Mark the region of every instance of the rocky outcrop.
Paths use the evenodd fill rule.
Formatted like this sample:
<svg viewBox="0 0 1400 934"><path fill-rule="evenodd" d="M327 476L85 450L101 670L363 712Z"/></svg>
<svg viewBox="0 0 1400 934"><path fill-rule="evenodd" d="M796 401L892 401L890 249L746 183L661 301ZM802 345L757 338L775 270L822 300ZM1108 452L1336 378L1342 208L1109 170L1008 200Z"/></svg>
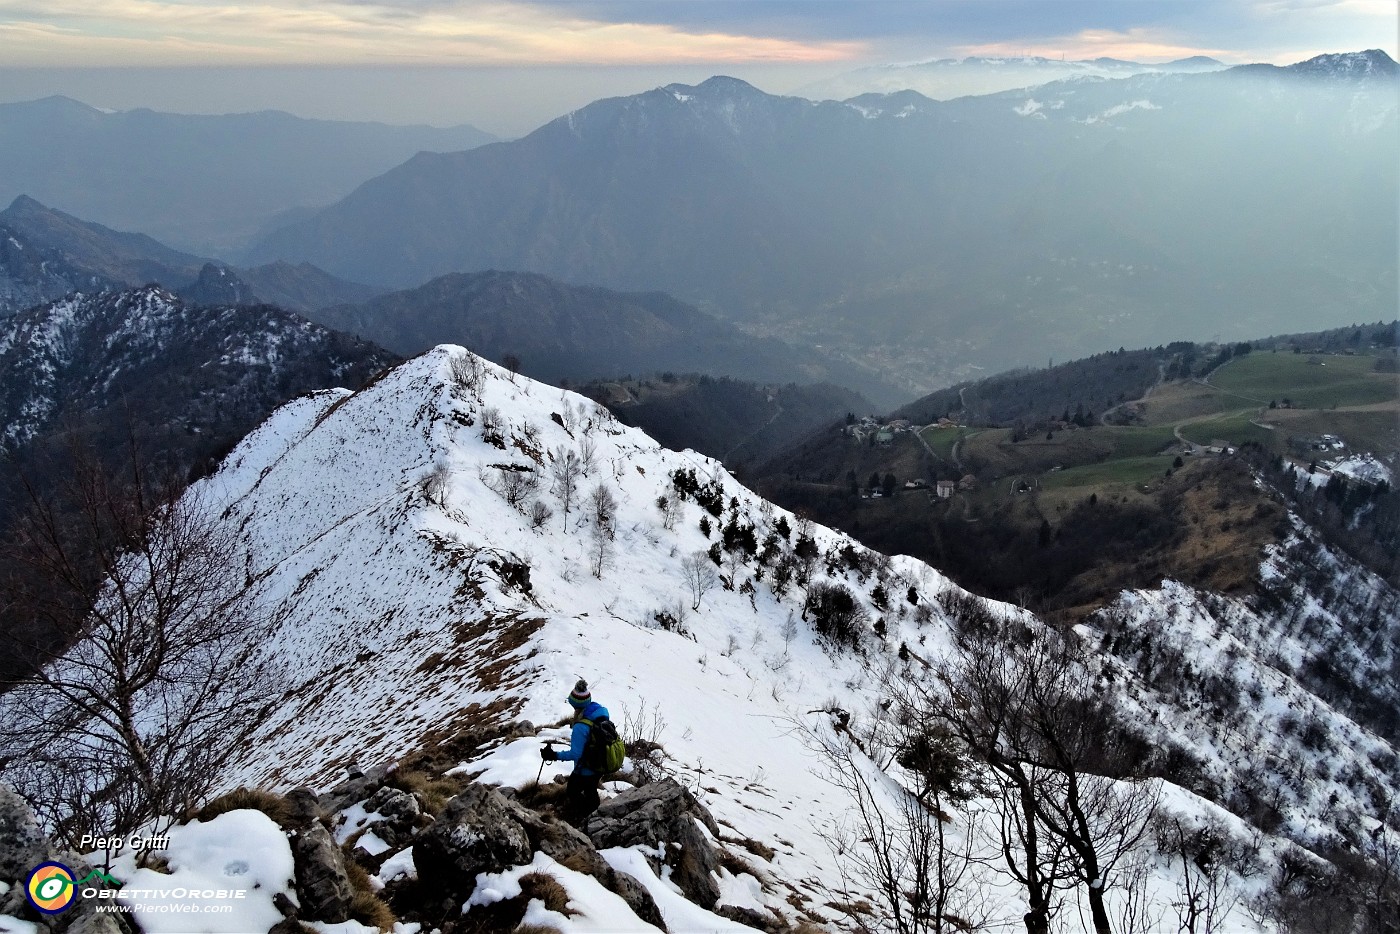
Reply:
<svg viewBox="0 0 1400 934"><path fill-rule="evenodd" d="M327 817L318 796L311 790L303 787L292 790L284 796L287 803L287 819L293 827L304 828Z"/></svg>
<svg viewBox="0 0 1400 934"><path fill-rule="evenodd" d="M333 813L365 800L382 787L390 770L387 765L378 765L364 772L355 767L349 768L346 780L319 797L318 802L321 808L327 813Z"/></svg>
<svg viewBox="0 0 1400 934"><path fill-rule="evenodd" d="M34 867L40 863L55 857L55 851L52 843L43 831L28 804L7 785L0 784L0 842L0 880L9 883L23 882Z"/></svg>
<svg viewBox="0 0 1400 934"><path fill-rule="evenodd" d="M569 824L539 815L490 786L473 784L457 796L429 827L419 833L414 842L414 857L420 880L434 888L464 899L474 890L477 873L497 872L509 866L529 863L537 850L572 870L590 875L625 900L639 918L665 931L664 921L652 897L637 880L612 868L598 853L592 840Z"/></svg>
<svg viewBox="0 0 1400 934"><path fill-rule="evenodd" d="M35 925L38 931L50 934L131 934L122 916L96 913L93 902L78 898L72 907L60 914L43 916L29 905L26 895L26 883L32 870L42 863L52 861L64 864L81 880L93 868L75 854L59 847L46 835L29 805L8 785L0 783L0 880L10 887L0 899L0 915L20 918Z"/></svg>
<svg viewBox="0 0 1400 934"><path fill-rule="evenodd" d="M414 845L414 858L421 881L436 890L467 896L474 890L477 873L498 872L510 866L528 863L534 854L529 838L519 817L520 808L489 786L473 784L453 799L433 823L418 835Z"/></svg>
<svg viewBox="0 0 1400 934"><path fill-rule="evenodd" d="M364 805L365 811L379 814L383 819L374 823L372 827L375 834L392 848L397 849L412 843L422 812L420 804L412 794L389 786L384 786L375 792Z"/></svg>
<svg viewBox="0 0 1400 934"><path fill-rule="evenodd" d="M585 828L597 848L635 846L664 847L664 862L671 870L671 881L678 885L688 898L706 908L714 906L720 895L715 875L719 867L719 853L713 841L719 834L718 826L706 808L683 786L671 779L629 790L607 801L587 821Z"/></svg>
<svg viewBox="0 0 1400 934"><path fill-rule="evenodd" d="M300 918L339 924L349 919L351 902L354 894L341 850L324 826L315 824L298 833L292 841L296 887L300 902Z"/></svg>

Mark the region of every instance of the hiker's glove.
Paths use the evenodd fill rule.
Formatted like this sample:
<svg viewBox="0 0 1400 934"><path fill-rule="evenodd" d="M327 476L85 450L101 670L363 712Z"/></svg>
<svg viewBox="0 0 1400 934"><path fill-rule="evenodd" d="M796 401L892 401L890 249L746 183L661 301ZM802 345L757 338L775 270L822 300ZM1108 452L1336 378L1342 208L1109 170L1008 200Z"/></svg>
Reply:
<svg viewBox="0 0 1400 934"><path fill-rule="evenodd" d="M558 757L556 752L552 747L546 746L541 749L541 758L545 761L556 761Z"/></svg>

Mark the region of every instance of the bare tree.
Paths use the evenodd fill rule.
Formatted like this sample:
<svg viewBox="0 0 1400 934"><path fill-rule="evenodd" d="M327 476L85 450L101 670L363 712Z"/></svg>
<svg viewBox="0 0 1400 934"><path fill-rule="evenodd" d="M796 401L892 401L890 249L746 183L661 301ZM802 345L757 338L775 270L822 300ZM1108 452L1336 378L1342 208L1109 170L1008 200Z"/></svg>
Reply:
<svg viewBox="0 0 1400 934"><path fill-rule="evenodd" d="M444 463L437 462L421 482L421 488L426 498L431 502L441 507L446 505L446 496L451 474L450 468Z"/></svg>
<svg viewBox="0 0 1400 934"><path fill-rule="evenodd" d="M692 611L698 609L705 593L712 589L718 579L717 570L706 551L701 550L694 553L682 560L682 574L692 594Z"/></svg>
<svg viewBox="0 0 1400 934"><path fill-rule="evenodd" d="M1030 730L1017 738L1027 740L1017 754L1047 774L1037 801L1037 817L1069 849L1074 874L1082 885L1096 934L1110 934L1112 928L1103 898L1118 863L1134 851L1149 831L1161 789L1156 781L1138 780L1122 747L1123 733L1118 727L1104 691L1099 690L1083 656L1072 642L1037 641L1022 657L1026 669L1024 713Z"/></svg>
<svg viewBox="0 0 1400 934"><path fill-rule="evenodd" d="M580 438L579 444L580 458L584 476L590 475L595 465L596 457L596 443L591 436L586 435Z"/></svg>
<svg viewBox="0 0 1400 934"><path fill-rule="evenodd" d="M664 528L668 531L674 530L683 510L683 505L679 495L672 491L671 495L663 495L659 496L656 503L662 514Z"/></svg>
<svg viewBox="0 0 1400 934"><path fill-rule="evenodd" d="M582 468L579 458L574 451L561 445L551 455L552 491L560 502L563 515L564 529L568 530L569 514L578 497L578 491Z"/></svg>
<svg viewBox="0 0 1400 934"><path fill-rule="evenodd" d="M616 498L609 487L604 483L598 483L590 493L588 499L588 509L592 514L595 529L609 538L614 537L615 532L614 528L617 506Z"/></svg>
<svg viewBox="0 0 1400 934"><path fill-rule="evenodd" d="M192 491L178 498L172 485L154 488L136 468L129 484L116 483L88 459L75 465L65 506L34 497L14 542L7 547L4 601L8 608L48 620L52 628L75 636L69 647L52 651L41 669L7 687L0 699L0 767L46 823L71 844L95 826L125 835L157 816L179 814L209 793L224 766L265 716L276 674L256 651L272 622L254 597L256 581L238 556L244 552L235 536Z"/></svg>
<svg viewBox="0 0 1400 934"><path fill-rule="evenodd" d="M852 806L851 822L828 833L828 844L844 857L841 865L851 867L855 882L874 894L881 907L880 917L899 934L940 934L978 929L985 921L987 907L969 876L974 866L972 817L964 815L962 832L956 839L948 834L952 818L944 809L971 797L966 758L947 735L915 730L899 758L914 787L907 788L888 779L865 754L847 728L848 721L840 714L832 725L814 729L801 724L800 733L806 745L817 753L823 778L843 791ZM859 930L870 930L863 916L853 915Z"/></svg>
<svg viewBox="0 0 1400 934"><path fill-rule="evenodd" d="M615 548L611 537L603 527L595 525L592 530L592 541L589 549L590 565L593 576L601 580L605 571L611 569L614 563Z"/></svg>
<svg viewBox="0 0 1400 934"><path fill-rule="evenodd" d="M449 365L451 374L455 382L475 401L480 403L482 386L486 372L485 362L479 357L469 351L462 355L451 357Z"/></svg>
<svg viewBox="0 0 1400 934"><path fill-rule="evenodd" d="M1221 851L1226 844L1224 828L1215 822L1199 829L1189 829L1176 817L1157 822L1156 833L1158 849L1180 865L1181 874L1178 883L1178 896L1172 903L1179 920L1179 931L1183 934L1212 934L1221 930L1220 926L1238 900L1226 881L1223 855Z"/></svg>
<svg viewBox="0 0 1400 934"><path fill-rule="evenodd" d="M780 634L783 638L785 648L789 648L798 631L798 624L796 616L790 609L786 618L780 630Z"/></svg>
<svg viewBox="0 0 1400 934"><path fill-rule="evenodd" d="M480 468L479 477L483 484L504 498L510 506L523 513L526 508L525 504L535 493L539 485L539 479L532 466L513 464L496 464Z"/></svg>
<svg viewBox="0 0 1400 934"><path fill-rule="evenodd" d="M1116 865L1136 848L1148 830L1157 800L1157 784L1133 780L1107 700L1094 683L1085 659L1071 643L1058 641L1050 633L1028 634L1031 644L1023 650L999 632L965 633L953 658L937 670L948 697L919 693L911 698L916 710L942 723L988 765L1003 783L1001 841L1006 871L1024 887L1030 907L1025 919L1028 934L1045 934L1054 909L1053 892L1070 879L1083 885L1096 934L1110 934L1111 924L1104 901Z"/></svg>

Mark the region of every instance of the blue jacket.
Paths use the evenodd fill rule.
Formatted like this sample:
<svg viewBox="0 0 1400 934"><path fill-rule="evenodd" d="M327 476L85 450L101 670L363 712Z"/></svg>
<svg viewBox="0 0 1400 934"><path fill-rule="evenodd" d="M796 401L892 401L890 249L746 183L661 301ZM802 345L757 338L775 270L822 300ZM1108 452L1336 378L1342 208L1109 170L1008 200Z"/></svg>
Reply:
<svg viewBox="0 0 1400 934"><path fill-rule="evenodd" d="M581 722L583 718L594 722L609 715L607 709L595 702L590 701L583 709L574 723L572 728L570 749L556 753L558 761L575 761L574 771L581 775L592 775L596 773L583 765L582 759L590 728L588 724Z"/></svg>

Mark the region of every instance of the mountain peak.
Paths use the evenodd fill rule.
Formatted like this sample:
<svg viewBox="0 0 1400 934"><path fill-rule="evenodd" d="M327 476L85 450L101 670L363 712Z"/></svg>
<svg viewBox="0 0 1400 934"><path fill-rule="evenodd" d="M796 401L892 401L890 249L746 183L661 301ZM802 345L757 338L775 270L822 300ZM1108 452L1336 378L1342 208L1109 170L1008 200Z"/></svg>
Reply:
<svg viewBox="0 0 1400 934"><path fill-rule="evenodd" d="M45 205L26 194L19 194L11 203L4 213L10 215L40 213L47 213L50 209Z"/></svg>
<svg viewBox="0 0 1400 934"><path fill-rule="evenodd" d="M1384 51L1377 48L1363 51L1325 54L1288 66L1287 70L1299 74L1347 79L1357 79L1377 77L1395 77L1400 70L1400 66Z"/></svg>
<svg viewBox="0 0 1400 934"><path fill-rule="evenodd" d="M99 116L103 115L104 111L76 99L63 95L52 95L30 101L20 105L57 112Z"/></svg>
<svg viewBox="0 0 1400 934"><path fill-rule="evenodd" d="M745 81L729 76L717 75L709 78L697 86L697 90L719 91L727 93L749 93L763 95L762 91Z"/></svg>
<svg viewBox="0 0 1400 934"><path fill-rule="evenodd" d="M770 96L756 87L742 80L728 76L715 75L694 86L677 83L666 85L662 90L684 97L697 96L710 100L722 98L736 98L740 97L756 99Z"/></svg>

